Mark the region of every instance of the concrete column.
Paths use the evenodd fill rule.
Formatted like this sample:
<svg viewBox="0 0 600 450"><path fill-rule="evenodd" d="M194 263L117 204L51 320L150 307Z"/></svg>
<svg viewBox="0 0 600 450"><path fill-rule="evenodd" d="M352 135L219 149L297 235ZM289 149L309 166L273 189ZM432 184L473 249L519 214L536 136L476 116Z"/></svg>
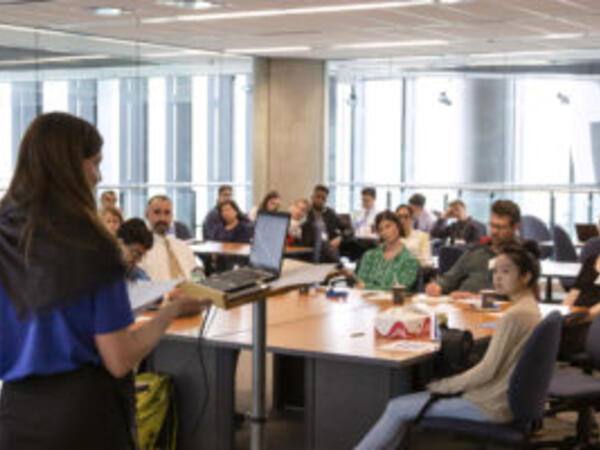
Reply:
<svg viewBox="0 0 600 450"><path fill-rule="evenodd" d="M275 189L279 191L283 201L287 205L297 198L308 196L316 183L324 182L326 133L325 129L326 97L326 70L324 61L289 59L261 59L255 59L254 72L254 157L253 192L255 203L259 202L268 190Z"/></svg>
<svg viewBox="0 0 600 450"><path fill-rule="evenodd" d="M464 91L465 113L463 134L464 140L463 156L461 154L463 171L461 181L465 183L480 183L509 182L514 179L513 170L514 123L513 84L509 79L470 79L465 84Z"/></svg>

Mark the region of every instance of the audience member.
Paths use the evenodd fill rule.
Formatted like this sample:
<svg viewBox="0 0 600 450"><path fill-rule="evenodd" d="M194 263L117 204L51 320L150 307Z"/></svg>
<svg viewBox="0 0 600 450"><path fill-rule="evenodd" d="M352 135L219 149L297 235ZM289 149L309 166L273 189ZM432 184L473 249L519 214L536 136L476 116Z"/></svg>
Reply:
<svg viewBox="0 0 600 450"><path fill-rule="evenodd" d="M305 220L309 208L309 204L308 200L304 198L299 198L289 207L290 217L290 222L288 230L288 240L290 244L297 244L301 242L302 236L302 226Z"/></svg>
<svg viewBox="0 0 600 450"><path fill-rule="evenodd" d="M225 242L251 242L253 231L252 223L248 219L241 211L237 204L232 200L227 200L219 204L219 209L221 220L220 224L215 233L213 240Z"/></svg>
<svg viewBox="0 0 600 450"><path fill-rule="evenodd" d="M249 218L252 222L256 221L257 213L264 212L274 212L278 211L280 206L281 200L280 196L278 192L273 190L266 194L261 203L257 206L253 208L249 214Z"/></svg>
<svg viewBox="0 0 600 450"><path fill-rule="evenodd" d="M425 209L426 200L425 196L419 193L414 193L409 199L409 204L412 208L413 212L413 219L415 223L415 229L423 231L429 233L433 227L435 220L434 215Z"/></svg>
<svg viewBox="0 0 600 450"><path fill-rule="evenodd" d="M303 245L313 247L316 260L320 262L339 262L339 248L342 242L342 237L344 226L339 219L335 211L326 205L329 189L323 185L318 185L314 187L311 199L312 203L305 222L302 227L302 241Z"/></svg>
<svg viewBox="0 0 600 450"><path fill-rule="evenodd" d="M117 206L117 195L115 191L113 190L107 190L102 193L100 199L100 205L101 209L103 209L107 207L111 207L116 208Z"/></svg>
<svg viewBox="0 0 600 450"><path fill-rule="evenodd" d="M575 312L565 318L561 340L561 344L560 355L561 359L567 359L577 353L582 353L585 349L585 343L588 330L592 320L596 316L600 313L600 255L589 256L584 262L575 282L564 301L564 305L577 307Z"/></svg>
<svg viewBox="0 0 600 450"><path fill-rule="evenodd" d="M156 195L147 202L146 217L154 234L154 245L146 254L139 266L149 275L152 280L161 281L175 279L190 279L192 270L197 266L193 252L183 241L168 233L173 219L172 201L166 195Z"/></svg>
<svg viewBox="0 0 600 450"><path fill-rule="evenodd" d="M483 359L475 366L461 374L434 382L427 386L427 391L405 395L390 401L383 415L356 448L360 450L390 449L405 448L408 422L416 417L430 397L430 393L457 394L456 397L439 399L426 413L426 417L450 417L475 421L489 421L501 423L508 423L514 420L508 398L508 388L511 375L527 340L542 318L537 301L537 284L540 272L539 259L539 250L535 244L529 242L525 245L514 244L503 247L494 262L493 275L495 290L508 297L511 305L498 324Z"/></svg>
<svg viewBox="0 0 600 450"><path fill-rule="evenodd" d="M191 239L194 237L188 226L182 222L178 221L173 221L173 224L169 231L170 234L174 234L178 239L186 241Z"/></svg>
<svg viewBox="0 0 600 450"><path fill-rule="evenodd" d="M407 248L417 259L421 266L432 266L431 246L428 234L422 231L414 229L414 224L412 210L412 206L403 204L397 207L396 214L399 219L403 229L403 241Z"/></svg>
<svg viewBox="0 0 600 450"><path fill-rule="evenodd" d="M435 223L431 231L431 236L436 238L445 239L449 238L451 245L470 244L477 243L484 234L484 230L478 226L478 225L471 217L467 216L465 203L462 200L458 199L449 203L447 209L439 219ZM447 219L456 219L453 223L447 224Z"/></svg>
<svg viewBox="0 0 600 450"><path fill-rule="evenodd" d="M219 210L219 206L222 202L233 199L233 191L231 185L221 185L218 189L218 196L216 205L206 216L202 226L204 240L215 240L215 234L221 225L221 219Z"/></svg>
<svg viewBox="0 0 600 450"><path fill-rule="evenodd" d="M138 266L147 251L151 249L154 241L152 232L148 229L144 221L138 218L133 218L124 222L117 231L117 239L120 245L127 270L127 278L133 281L142 280L149 280L150 278L143 269Z"/></svg>
<svg viewBox="0 0 600 450"><path fill-rule="evenodd" d="M515 241L520 224L520 209L515 203L509 200L497 200L492 204L490 223L490 238L484 242L466 251L448 272L439 277L437 282L431 282L426 287L426 293L431 296L451 293L452 298L464 298L472 296L484 289L490 289L492 285L492 278L490 268L490 261L496 257L502 245Z"/></svg>
<svg viewBox="0 0 600 450"><path fill-rule="evenodd" d="M354 213L352 225L357 236L372 234L374 230L375 220L377 213L375 204L376 200L376 190L370 186L362 189L361 193L362 201L362 209Z"/></svg>
<svg viewBox="0 0 600 450"><path fill-rule="evenodd" d="M375 225L382 242L379 246L370 250L363 254L358 273L358 288L375 289L390 289L396 285L403 285L408 288L412 287L417 277L419 264L416 259L407 249L402 240L404 234L402 226L397 216L392 211L383 211L376 216Z"/></svg>
<svg viewBox="0 0 600 450"><path fill-rule="evenodd" d="M123 218L121 213L119 209L115 207L109 206L105 206L100 212L101 219L108 230L114 235L118 232L117 231L123 222Z"/></svg>

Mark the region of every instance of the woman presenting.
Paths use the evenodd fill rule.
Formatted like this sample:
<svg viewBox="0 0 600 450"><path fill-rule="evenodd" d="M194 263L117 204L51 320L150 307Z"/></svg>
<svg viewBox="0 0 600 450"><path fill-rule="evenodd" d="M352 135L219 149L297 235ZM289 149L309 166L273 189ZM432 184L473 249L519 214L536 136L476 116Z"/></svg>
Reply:
<svg viewBox="0 0 600 450"><path fill-rule="evenodd" d="M93 190L101 178L99 170L102 140L96 129L85 121L63 113L52 113L39 116L29 127L21 143L16 169L8 191L0 203L0 379L4 381L0 401L0 449L135 449L134 415L135 411L132 370L154 347L169 324L179 313L200 311L203 303L190 300L176 300L162 308L156 316L135 329L130 328L133 318L125 283L125 269L116 239L104 227L97 213Z"/></svg>

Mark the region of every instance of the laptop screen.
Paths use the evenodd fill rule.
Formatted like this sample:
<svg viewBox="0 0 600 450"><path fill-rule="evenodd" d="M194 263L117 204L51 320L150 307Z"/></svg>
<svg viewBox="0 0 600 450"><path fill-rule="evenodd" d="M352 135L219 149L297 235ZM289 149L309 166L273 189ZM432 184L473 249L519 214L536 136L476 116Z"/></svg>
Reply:
<svg viewBox="0 0 600 450"><path fill-rule="evenodd" d="M253 241L250 256L250 266L266 270L278 274L280 272L285 242L290 216L286 213L259 213L255 224Z"/></svg>

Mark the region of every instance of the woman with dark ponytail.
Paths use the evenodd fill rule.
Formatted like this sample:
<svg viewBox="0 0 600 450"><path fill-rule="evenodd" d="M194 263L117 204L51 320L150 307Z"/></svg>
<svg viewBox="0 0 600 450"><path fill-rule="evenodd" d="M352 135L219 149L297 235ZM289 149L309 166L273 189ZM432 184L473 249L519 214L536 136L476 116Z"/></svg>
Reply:
<svg viewBox="0 0 600 450"><path fill-rule="evenodd" d="M440 399L427 410L426 417L448 417L478 421L488 421L507 423L513 420L507 394L510 376L526 341L541 319L538 303L537 284L540 272L539 257L539 250L535 242L526 242L522 244L511 243L503 247L494 261L493 274L494 287L498 293L507 297L511 305L498 324L484 357L478 364L461 374L428 384L427 391L411 394L396 398L389 403L383 415L358 445L357 449L397 449L404 443L407 427L406 423L415 417L430 398L430 393L441 393L445 394L462 393L460 396Z"/></svg>
<svg viewBox="0 0 600 450"><path fill-rule="evenodd" d="M0 400L0 449L71 450L135 449L136 445L134 421L135 403L131 371L153 348L169 324L179 313L200 311L201 303L189 300L176 300L164 307L153 319L134 329L130 328L133 318L125 283L125 267L116 240L102 224L98 215L93 192L101 178L99 170L102 140L97 130L87 122L62 112L40 115L31 124L23 137L13 178L6 194L0 203L0 378L3 382Z"/></svg>

